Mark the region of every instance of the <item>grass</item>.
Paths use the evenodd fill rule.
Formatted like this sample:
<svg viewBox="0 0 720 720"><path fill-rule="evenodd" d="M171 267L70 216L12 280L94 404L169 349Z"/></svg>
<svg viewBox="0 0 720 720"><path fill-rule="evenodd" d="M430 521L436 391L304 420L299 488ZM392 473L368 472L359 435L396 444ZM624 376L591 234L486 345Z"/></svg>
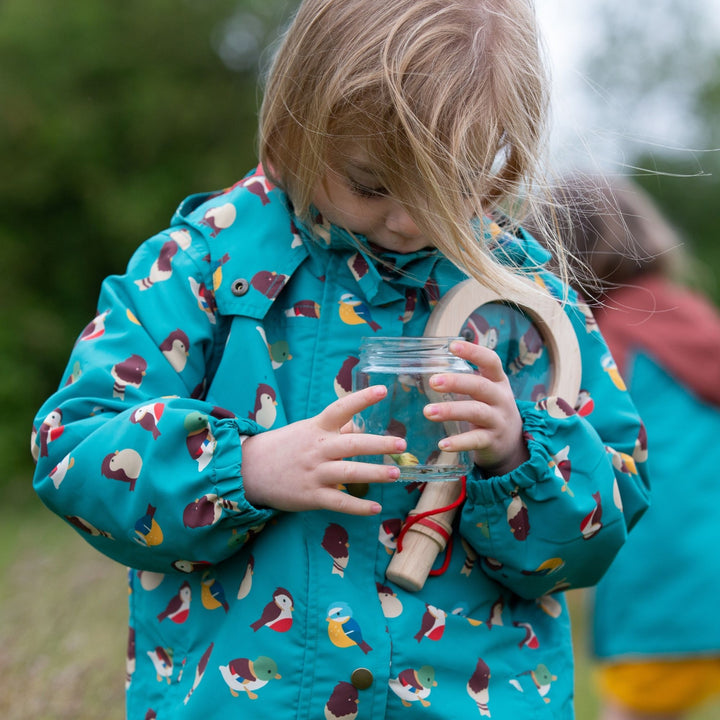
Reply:
<svg viewBox="0 0 720 720"><path fill-rule="evenodd" d="M125 569L96 552L60 520L34 501L20 511L0 513L0 717L9 720L36 718L46 720L123 720L126 634L127 630L127 574Z"/></svg>
<svg viewBox="0 0 720 720"><path fill-rule="evenodd" d="M123 720L126 635L127 629L127 574L125 569L96 552L72 530L33 499L21 505L22 511L0 511L0 717L4 720L27 720L32 717L47 720ZM594 720L599 704L594 690L586 644L584 603L581 591L569 595L575 630L577 672L576 695L577 720ZM691 714L686 720L712 720L720 717L719 701Z"/></svg>

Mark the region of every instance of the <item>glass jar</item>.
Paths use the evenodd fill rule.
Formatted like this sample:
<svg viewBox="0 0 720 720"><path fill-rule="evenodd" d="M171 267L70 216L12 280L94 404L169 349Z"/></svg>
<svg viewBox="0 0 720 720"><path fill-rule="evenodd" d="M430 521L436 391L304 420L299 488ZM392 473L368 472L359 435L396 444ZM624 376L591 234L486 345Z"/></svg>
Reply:
<svg viewBox="0 0 720 720"><path fill-rule="evenodd" d="M446 437L463 431L458 422L443 423L427 419L422 410L427 404L468 398L465 396L436 392L430 388L429 378L436 373L473 373L470 365L450 352L449 343L457 338L437 337L369 337L362 340L359 359L353 373L353 390L359 390L374 385L385 385L388 389L387 397L354 416L354 426L358 432L404 437L407 442L406 452L397 455L363 456L362 461L398 465L401 473L399 480L403 482L418 482L455 480L471 471L472 461L468 452L442 452L437 443Z"/></svg>

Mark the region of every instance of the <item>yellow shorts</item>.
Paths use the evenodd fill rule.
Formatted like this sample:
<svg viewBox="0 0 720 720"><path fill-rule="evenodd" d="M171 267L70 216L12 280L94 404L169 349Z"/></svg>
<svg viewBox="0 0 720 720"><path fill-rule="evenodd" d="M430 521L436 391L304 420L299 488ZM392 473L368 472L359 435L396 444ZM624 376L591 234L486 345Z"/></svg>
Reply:
<svg viewBox="0 0 720 720"><path fill-rule="evenodd" d="M677 660L662 660L650 662L627 662L602 665L596 672L597 684L602 695L632 710L648 713L676 713L696 707L713 696L720 694L720 657L692 658Z"/></svg>

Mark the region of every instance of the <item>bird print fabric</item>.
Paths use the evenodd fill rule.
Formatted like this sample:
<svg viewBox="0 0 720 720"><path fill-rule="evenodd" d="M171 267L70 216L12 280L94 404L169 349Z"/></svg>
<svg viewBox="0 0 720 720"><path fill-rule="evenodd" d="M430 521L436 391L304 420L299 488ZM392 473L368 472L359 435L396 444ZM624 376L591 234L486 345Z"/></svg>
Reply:
<svg viewBox="0 0 720 720"><path fill-rule="evenodd" d="M564 589L595 584L647 504L642 424L616 375L600 333L573 299L565 305L583 352L583 400L547 398L536 375L547 355L520 317L512 345L508 318L472 318L473 337L502 349L507 372L525 387L518 399L530 460L504 477L467 476L467 499L457 516L446 569L414 594L395 586L384 577L404 519L416 504L423 485L373 484L361 490L384 508L375 518L322 511L285 513L250 505L242 488L243 439L313 415L350 391L361 339L376 334L418 336L438 299L465 276L433 248L406 255L365 252L353 237L318 216L304 221L290 213L286 197L258 169L226 191L186 198L168 228L139 247L125 273L104 282L95 315L79 336L57 390L39 410L32 431L36 489L45 503L102 553L129 567L130 609L126 677L128 718L269 717L338 720L474 718L571 718L573 677ZM489 222L478 224L479 237L503 259L536 274L560 300L562 286L541 267L546 255L529 236L510 234Z"/></svg>

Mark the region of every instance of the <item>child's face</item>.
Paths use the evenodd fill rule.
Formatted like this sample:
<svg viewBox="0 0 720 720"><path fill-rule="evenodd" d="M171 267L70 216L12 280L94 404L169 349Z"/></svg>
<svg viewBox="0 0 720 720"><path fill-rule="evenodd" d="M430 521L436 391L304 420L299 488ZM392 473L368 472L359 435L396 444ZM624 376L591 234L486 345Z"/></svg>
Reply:
<svg viewBox="0 0 720 720"><path fill-rule="evenodd" d="M401 204L388 195L365 152L358 146L348 143L338 152L336 161L330 163L324 177L315 190L313 204L329 222L357 234L364 235L373 244L383 249L399 253L410 253L433 245L424 237L412 218Z"/></svg>

